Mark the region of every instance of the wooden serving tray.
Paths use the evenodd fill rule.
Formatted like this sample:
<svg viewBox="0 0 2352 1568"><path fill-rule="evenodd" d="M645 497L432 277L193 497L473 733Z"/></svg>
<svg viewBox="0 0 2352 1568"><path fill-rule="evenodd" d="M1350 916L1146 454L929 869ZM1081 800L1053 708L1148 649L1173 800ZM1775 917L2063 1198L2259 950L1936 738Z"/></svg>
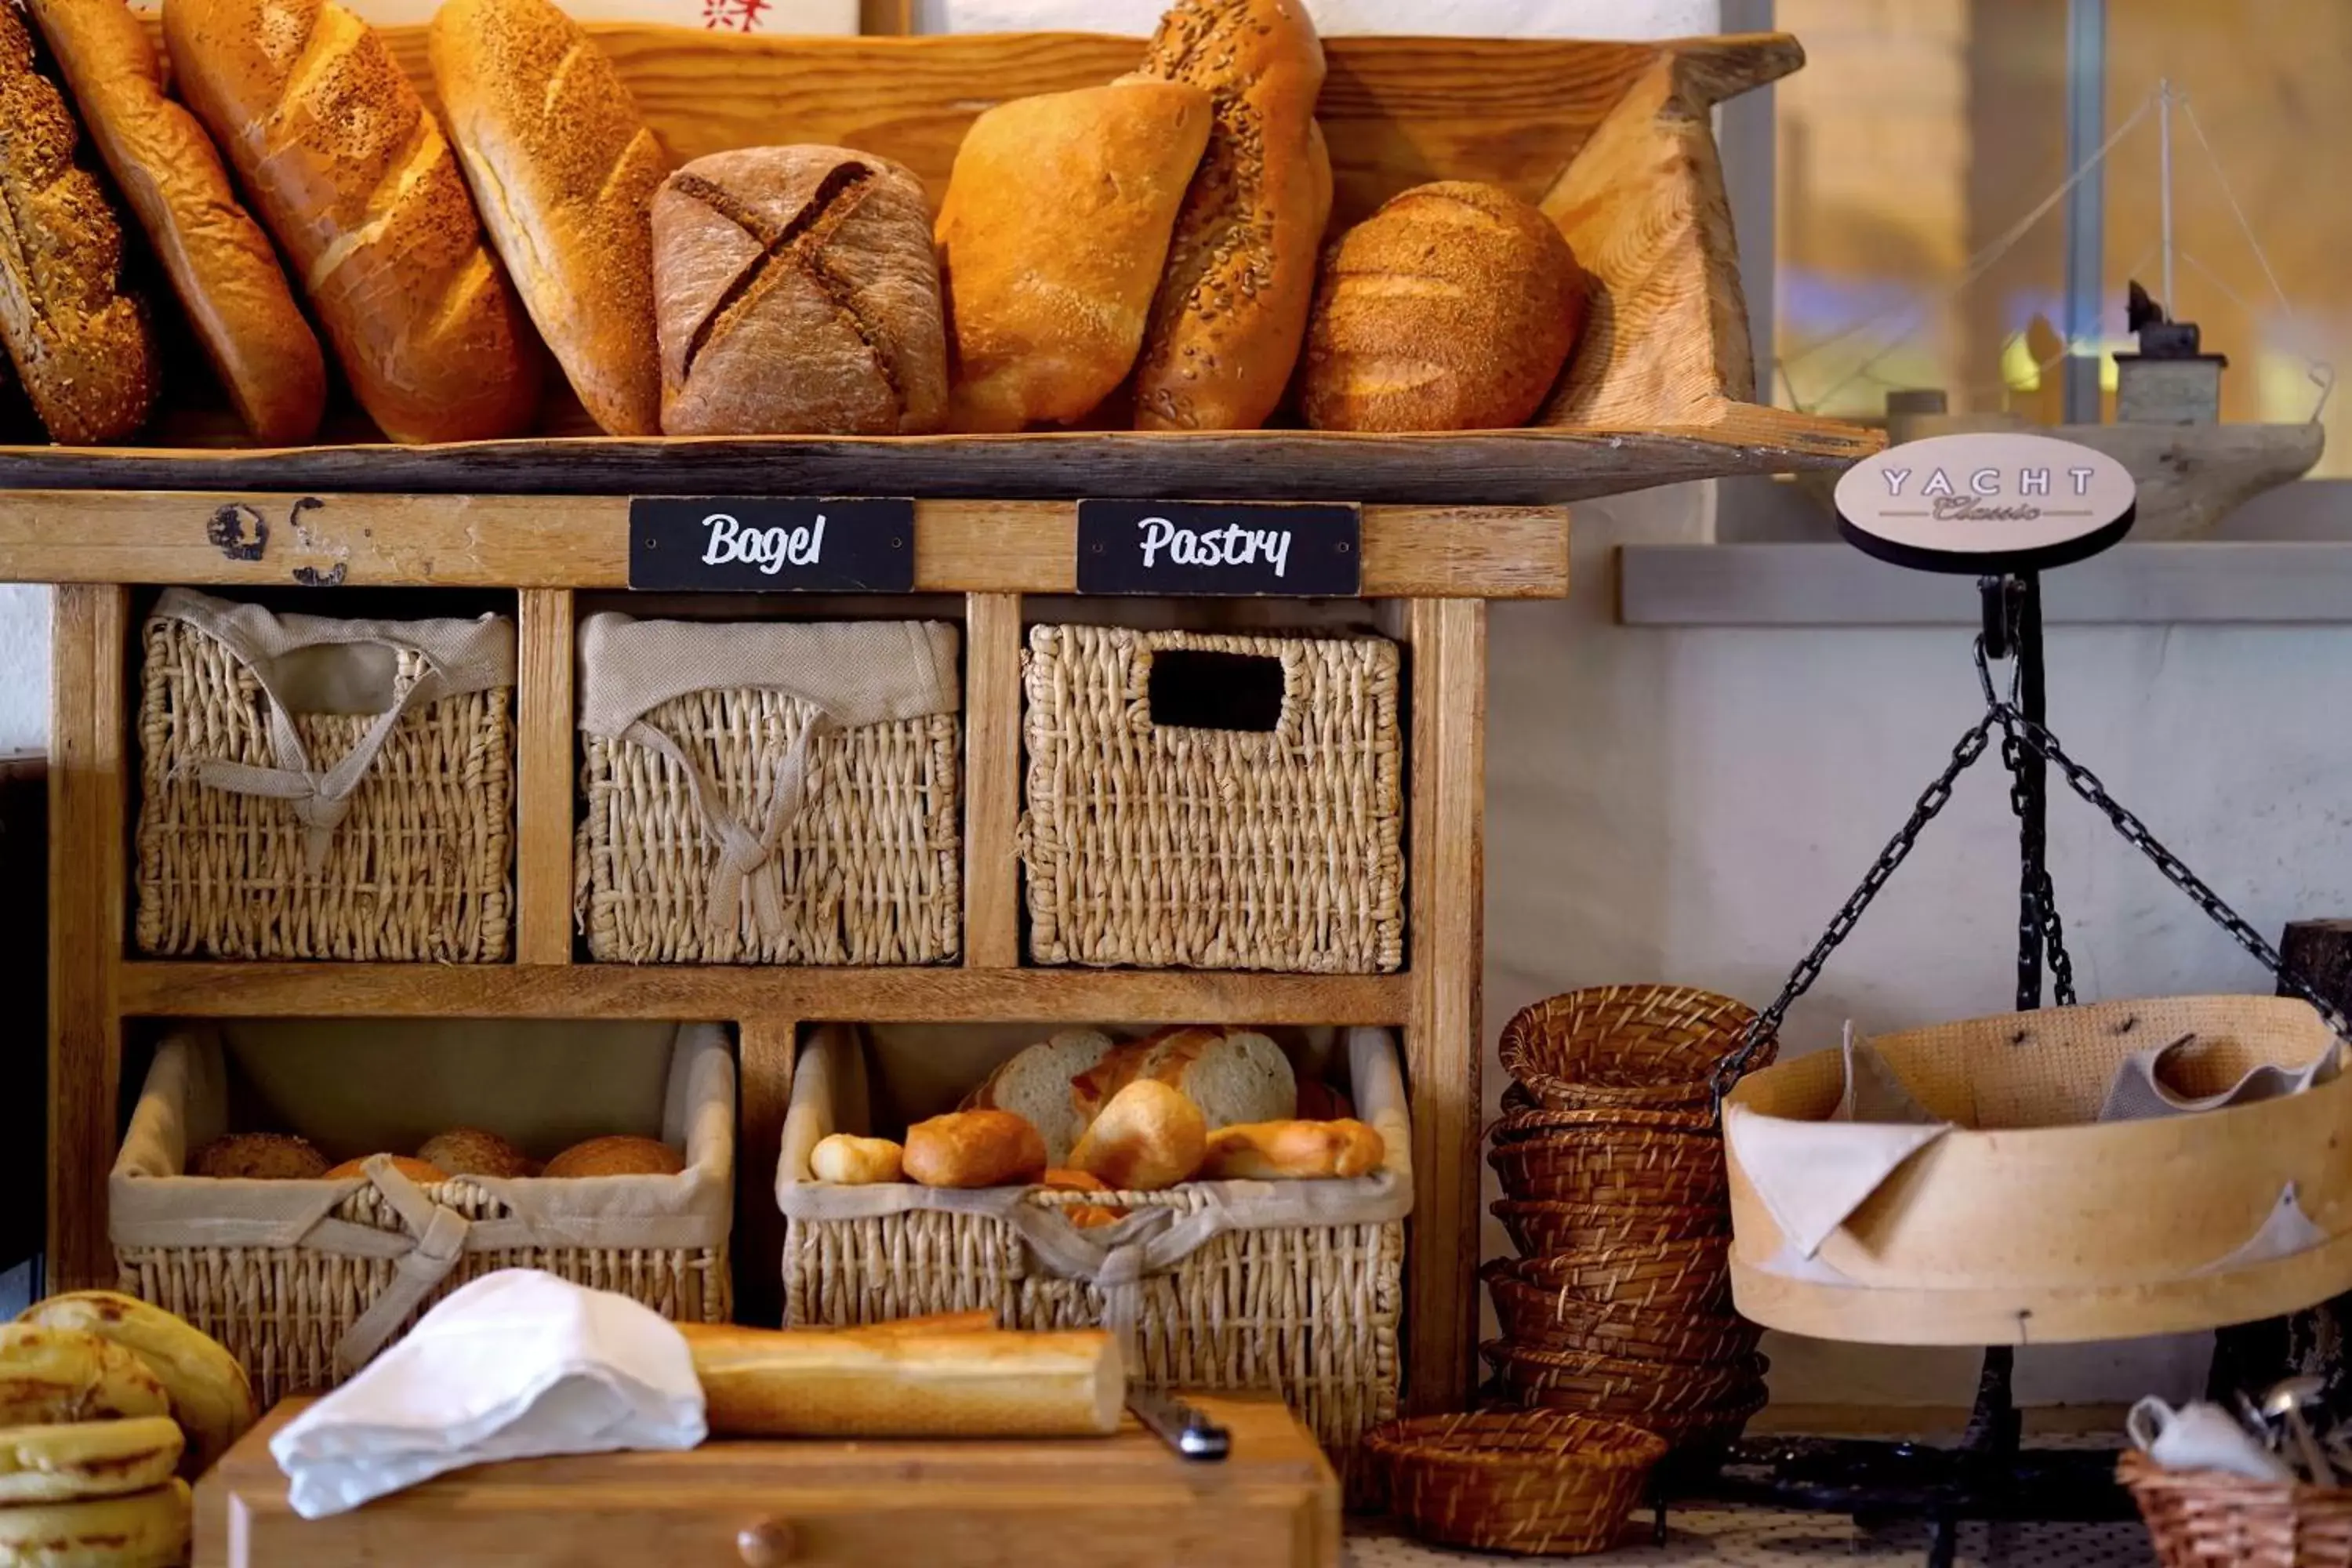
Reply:
<svg viewBox="0 0 2352 1568"><path fill-rule="evenodd" d="M106 448L0 446L0 488L550 493L844 493L966 499L1102 497L1331 500L1402 503L1551 504L1685 479L1846 465L1882 443L1858 427L1757 405L1747 317L1710 112L1715 103L1796 70L1804 56L1792 37L1761 35L1653 44L1348 37L1326 40L1329 73L1318 108L1335 170L1334 233L1407 187L1444 177L1495 182L1545 207L1560 225L1596 285L1591 311L1570 369L1535 427L1449 434L1049 432L983 437L615 438L594 436L559 384L531 438L404 447L385 445L356 417L331 418L327 444L279 450L236 449L233 425L170 390L148 446ZM1101 83L1136 67L1140 41L1078 33L800 39L604 23L591 26L656 130L681 161L732 147L793 142L833 142L898 159L919 174L936 205L971 120L995 101ZM385 28L383 34L429 100L423 27Z"/></svg>
<svg viewBox="0 0 2352 1568"><path fill-rule="evenodd" d="M327 1563L517 1568L886 1568L893 1563L952 1568L1337 1568L1340 1540L1339 1484L1318 1448L1285 1406L1273 1400L1192 1397L1234 1434L1234 1455L1223 1464L1185 1463L1131 1420L1112 1438L943 1442L719 1441L688 1453L630 1453L513 1461L460 1471L331 1519L303 1521L287 1506L285 1479L268 1452L268 1439L309 1401L281 1403L200 1482L196 1495L194 1561L198 1568L312 1568Z"/></svg>

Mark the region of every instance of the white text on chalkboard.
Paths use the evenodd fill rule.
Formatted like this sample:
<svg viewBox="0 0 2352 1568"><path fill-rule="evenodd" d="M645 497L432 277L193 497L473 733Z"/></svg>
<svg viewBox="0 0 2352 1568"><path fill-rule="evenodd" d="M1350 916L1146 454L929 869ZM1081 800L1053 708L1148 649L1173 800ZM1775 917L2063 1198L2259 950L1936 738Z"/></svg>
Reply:
<svg viewBox="0 0 2352 1568"><path fill-rule="evenodd" d="M793 528L744 528L734 515L715 512L702 520L710 535L702 561L710 565L737 562L757 566L764 574L775 575L786 565L807 566L820 562L826 522L826 516L820 511L811 523Z"/></svg>
<svg viewBox="0 0 2352 1568"><path fill-rule="evenodd" d="M1285 576L1292 535L1288 529L1249 530L1237 524L1198 531L1178 526L1167 518L1154 516L1139 520L1137 525L1142 534L1142 564L1147 568L1156 565L1162 551L1173 564L1193 566L1249 565L1263 560L1271 565L1276 580Z"/></svg>

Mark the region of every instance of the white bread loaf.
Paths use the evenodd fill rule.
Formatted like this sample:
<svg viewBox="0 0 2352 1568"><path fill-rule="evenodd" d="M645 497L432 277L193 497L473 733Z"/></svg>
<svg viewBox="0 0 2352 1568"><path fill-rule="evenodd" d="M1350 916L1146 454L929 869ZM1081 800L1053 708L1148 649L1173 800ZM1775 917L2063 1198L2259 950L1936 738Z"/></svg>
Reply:
<svg viewBox="0 0 2352 1568"><path fill-rule="evenodd" d="M1068 1030L1025 1048L1004 1061L962 1102L964 1110L994 1109L1015 1112L1032 1124L1045 1141L1049 1166L1065 1167L1085 1126L1073 1100L1073 1081L1097 1066L1115 1047L1110 1037L1095 1030Z"/></svg>
<svg viewBox="0 0 2352 1568"><path fill-rule="evenodd" d="M1128 1085L1146 1077L1176 1089L1199 1107L1210 1130L1234 1123L1291 1120L1297 1115L1297 1079L1286 1057L1270 1037L1254 1031L1173 1027L1118 1045L1096 1031L1067 1031L1028 1048L1002 1064L965 1102L968 1109L996 1108L1015 1110L1041 1131L1052 1165L1066 1166L1080 1137L1112 1098Z"/></svg>

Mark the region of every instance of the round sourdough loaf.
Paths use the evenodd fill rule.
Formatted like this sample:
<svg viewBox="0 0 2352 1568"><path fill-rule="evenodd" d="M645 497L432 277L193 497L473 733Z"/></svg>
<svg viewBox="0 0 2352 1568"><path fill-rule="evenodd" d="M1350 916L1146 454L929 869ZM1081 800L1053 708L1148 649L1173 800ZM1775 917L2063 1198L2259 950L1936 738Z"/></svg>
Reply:
<svg viewBox="0 0 2352 1568"><path fill-rule="evenodd" d="M541 1173L544 1177L557 1179L619 1175L674 1175L685 1171L685 1161L678 1153L658 1140L631 1135L612 1135L588 1140L562 1151L549 1161Z"/></svg>
<svg viewBox="0 0 2352 1568"><path fill-rule="evenodd" d="M531 1162L518 1147L499 1134L477 1128L456 1128L434 1136L417 1150L416 1158L452 1175L516 1178L530 1174Z"/></svg>
<svg viewBox="0 0 2352 1568"><path fill-rule="evenodd" d="M421 1159L401 1155L387 1155L393 1168L411 1181L419 1184L437 1184L448 1180L448 1173ZM367 1161L373 1156L362 1156L345 1162L327 1171L322 1179L340 1180L365 1176Z"/></svg>
<svg viewBox="0 0 2352 1568"><path fill-rule="evenodd" d="M299 1136L275 1133L233 1133L215 1139L198 1149L188 1163L187 1174L215 1179L314 1179L326 1175L330 1163L313 1145Z"/></svg>

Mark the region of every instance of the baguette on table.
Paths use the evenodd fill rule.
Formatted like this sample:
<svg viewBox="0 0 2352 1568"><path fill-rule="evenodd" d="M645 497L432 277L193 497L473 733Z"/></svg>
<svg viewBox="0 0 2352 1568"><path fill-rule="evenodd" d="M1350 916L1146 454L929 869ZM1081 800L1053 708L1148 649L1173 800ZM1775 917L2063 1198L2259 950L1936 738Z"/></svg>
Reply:
<svg viewBox="0 0 2352 1568"><path fill-rule="evenodd" d="M986 1313L970 1313L864 1328L771 1330L729 1325L681 1323L705 1396L709 1430L714 1436L814 1437L1035 1437L1108 1435L1118 1427L1126 1384L1111 1334L1102 1330L1011 1331L987 1326Z"/></svg>

